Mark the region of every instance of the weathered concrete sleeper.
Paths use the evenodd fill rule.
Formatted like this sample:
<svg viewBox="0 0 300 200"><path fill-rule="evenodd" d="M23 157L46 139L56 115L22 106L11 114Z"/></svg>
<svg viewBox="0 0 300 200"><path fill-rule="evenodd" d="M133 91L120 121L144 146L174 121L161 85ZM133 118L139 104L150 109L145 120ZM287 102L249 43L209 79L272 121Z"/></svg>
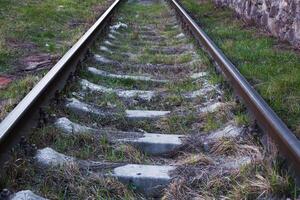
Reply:
<svg viewBox="0 0 300 200"><path fill-rule="evenodd" d="M161 155L170 153L175 151L179 149L183 145L182 140L185 136L183 135L167 134L149 133L133 132L129 132L106 130L96 129L85 126L72 122L68 118L64 117L56 120L55 124L54 122L55 127L61 130L65 133L70 135L85 134L92 134L98 136L107 138L110 142L115 143L128 143L133 145L138 148L142 151L148 154L155 155Z"/></svg>
<svg viewBox="0 0 300 200"><path fill-rule="evenodd" d="M94 91L104 93L116 93L117 95L118 96L122 98L133 98L137 97L141 99L149 101L156 95L154 91L138 90L126 90L109 88L89 82L88 80L82 79L81 78L80 83L81 85L84 90Z"/></svg>
<svg viewBox="0 0 300 200"><path fill-rule="evenodd" d="M88 71L92 73L93 74L106 77L121 79L129 79L133 80L148 81L154 82L165 83L169 82L168 80L164 80L154 79L148 76L143 76L127 75L123 75L115 74L102 70L92 67L88 67Z"/></svg>
<svg viewBox="0 0 300 200"><path fill-rule="evenodd" d="M81 102L75 98L71 98L70 100L69 98L66 104L66 107L73 111L75 113L81 115L92 115L96 117L108 118L120 116L123 113L118 113L111 110L103 110L100 108L96 106ZM170 111L166 111L146 110L125 110L125 117L132 120L138 120L157 119L166 116L171 113Z"/></svg>

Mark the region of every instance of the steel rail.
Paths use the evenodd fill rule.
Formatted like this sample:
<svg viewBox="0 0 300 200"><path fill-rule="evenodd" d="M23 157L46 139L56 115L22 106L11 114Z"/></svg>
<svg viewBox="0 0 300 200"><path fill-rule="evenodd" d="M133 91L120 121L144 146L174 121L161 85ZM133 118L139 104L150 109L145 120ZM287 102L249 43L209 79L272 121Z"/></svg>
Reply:
<svg viewBox="0 0 300 200"><path fill-rule="evenodd" d="M3 156L11 145L16 142L18 136L22 135L26 129L34 126L33 122L38 120L38 111L41 106L46 104L50 98L54 95L56 91L62 89L70 74L75 71L77 65L85 55L89 47L95 39L97 35L101 32L110 16L121 0L116 0L97 21L78 41L59 61L39 82L22 100L4 120L0 123L0 156ZM208 36L195 22L179 4L174 0L168 0L181 18L188 26L193 36L201 43L205 46L207 50L220 67L227 78L231 83L233 87L253 113L259 124L277 143L282 153L286 156L296 169L300 169L300 142L295 136L255 90L240 73L232 63Z"/></svg>
<svg viewBox="0 0 300 200"><path fill-rule="evenodd" d="M181 5L174 0L169 0L170 5L172 6L180 17L182 21L188 25L187 27L191 33L206 49L209 53L211 57L215 60L220 67L222 71L237 93L243 100L254 116L258 123L264 131L270 135L277 144L281 153L288 158L288 161L294 165L294 171L300 175L300 142L294 134L290 131L286 125L269 106L264 100L258 93L242 75L238 70L232 63L203 30L197 24L189 15L183 8Z"/></svg>
<svg viewBox="0 0 300 200"><path fill-rule="evenodd" d="M104 28L106 24L111 17L114 10L122 0L115 0L111 5L79 40L75 44L58 62L36 85L7 116L0 124L0 158L5 159L7 151L18 141L21 135L25 135L26 130L35 126L38 120L40 107L49 103L50 98L54 96L56 92L63 88L68 78L74 71L87 52L89 47Z"/></svg>

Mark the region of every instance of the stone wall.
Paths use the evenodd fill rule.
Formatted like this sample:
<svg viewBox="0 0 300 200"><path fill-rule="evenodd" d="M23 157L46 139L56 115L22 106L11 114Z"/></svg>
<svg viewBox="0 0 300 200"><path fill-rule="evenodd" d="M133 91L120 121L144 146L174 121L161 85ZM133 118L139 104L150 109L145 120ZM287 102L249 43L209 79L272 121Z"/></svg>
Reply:
<svg viewBox="0 0 300 200"><path fill-rule="evenodd" d="M299 49L300 47L300 0L213 0L216 6L226 6L231 8L242 18L247 21L256 23L265 28L273 35L277 37L282 40L288 41L294 46Z"/></svg>

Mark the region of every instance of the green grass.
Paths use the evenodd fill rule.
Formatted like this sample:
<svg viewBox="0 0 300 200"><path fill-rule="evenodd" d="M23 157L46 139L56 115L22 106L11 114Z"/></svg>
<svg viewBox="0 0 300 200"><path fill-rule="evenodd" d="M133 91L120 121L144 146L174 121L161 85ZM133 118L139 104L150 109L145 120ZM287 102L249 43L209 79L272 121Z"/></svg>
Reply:
<svg viewBox="0 0 300 200"><path fill-rule="evenodd" d="M228 192L228 198L233 199L254 199L259 196L262 198L267 198L271 196L276 199L281 199L285 197L288 197L292 199L297 199L300 191L292 177L287 174L286 172L279 169L280 168L276 160L271 164L263 163L259 165L248 165L243 168L240 172L238 176L231 176L232 184L232 188Z"/></svg>
<svg viewBox="0 0 300 200"><path fill-rule="evenodd" d="M206 120L205 121L203 130L206 132L209 132L217 129L221 126L220 123L221 122L219 122L214 118L214 114L213 113L209 113L206 117Z"/></svg>
<svg viewBox="0 0 300 200"><path fill-rule="evenodd" d="M89 0L83 1L61 0L26 0L22 1L14 0L4 0L0 2L0 46L0 73L3 73L12 69L11 63L14 63L15 58L26 53L21 48L17 49L11 48L6 41L8 39L15 39L21 42L33 42L37 47L39 51L52 53L61 55L63 53L76 41L88 26L89 22L93 21L100 13L98 11L96 6L100 6L103 5L103 0Z"/></svg>
<svg viewBox="0 0 300 200"><path fill-rule="evenodd" d="M87 71L83 71L80 73L80 77L83 79L85 79L95 84L111 88L118 88L131 90L139 88L137 89L142 90L150 90L154 87L157 87L161 84L155 82L138 80L128 79L120 79L116 78L104 77L97 75L95 75Z"/></svg>
<svg viewBox="0 0 300 200"><path fill-rule="evenodd" d="M14 0L4 0L0 2L0 75L5 74L13 74L20 66L19 60L26 57L41 53L48 53L59 57L63 55L80 37L84 32L96 19L101 13L101 7L104 7L106 3L104 0L87 0L83 1L61 0L26 0L22 1ZM36 77L32 74L18 73L13 82L8 88L0 89L0 100L5 102L0 111L0 120L4 117L25 94L35 85L30 82L37 82ZM40 80L45 71L37 73Z"/></svg>
<svg viewBox="0 0 300 200"><path fill-rule="evenodd" d="M157 23L159 20L156 19L155 16L160 16L165 12L163 12L165 8L162 4L159 3L153 4L150 6L146 6L142 4L139 4L135 2L131 3L129 3L123 6L121 10L120 9L121 12L119 16L125 18L125 20L135 21L135 23L142 25L146 25L149 23ZM140 17L135 17L138 15Z"/></svg>
<svg viewBox="0 0 300 200"><path fill-rule="evenodd" d="M4 165L4 173L0 174L0 188L8 188L14 191L26 189L30 189L46 198L53 199L84 199L84 197L89 196L94 199L133 199L137 198L133 191L114 179L110 178L101 178L91 177L87 169L79 169L77 165L66 167L50 168L41 170L33 161L31 156L24 155L25 150L18 147L12 154L11 160ZM65 135L51 125L47 125L40 128L35 129L30 135L28 139L28 144L35 144L39 149L49 146L57 151L76 158L99 161L118 162L129 162L138 163L149 162L145 154L142 153L130 145L112 144L104 137L83 133L79 135Z"/></svg>
<svg viewBox="0 0 300 200"><path fill-rule="evenodd" d="M236 65L239 70L263 97L274 110L299 137L300 135L299 129L300 119L300 56L298 53L291 50L280 49L277 45L278 43L275 39L259 33L256 28L252 27L245 28L244 24L235 18L233 12L228 9L216 9L211 1L201 1L201 3L195 0L181 0L184 6L194 17L194 18L230 59Z"/></svg>
<svg viewBox="0 0 300 200"><path fill-rule="evenodd" d="M30 75L23 79L20 79L10 84L6 90L0 91L0 100L6 100L6 104L5 102L3 107L0 106L0 121L3 120L7 113L12 110L16 103L21 100L21 97L25 96L30 90L38 81L41 77L37 76Z"/></svg>
<svg viewBox="0 0 300 200"><path fill-rule="evenodd" d="M197 83L197 82L191 79L184 79L186 80L181 80L168 83L167 88L168 88L170 92L172 92L176 94L180 94L184 92L189 92L194 91L200 88L201 88L201 83Z"/></svg>
<svg viewBox="0 0 300 200"><path fill-rule="evenodd" d="M191 112L183 115L171 115L170 117L163 119L158 123L158 127L164 131L173 134L187 134L193 128L192 125L199 120L197 114Z"/></svg>
<svg viewBox="0 0 300 200"><path fill-rule="evenodd" d="M48 199L85 199L87 196L93 199L105 200L108 199L135 199L139 198L137 194L136 196L131 189L112 178L98 178L89 176L89 172L86 170L80 170L77 165L66 167L60 167L44 169L39 168L29 159L21 153L14 152L13 157L3 166L6 173L0 177L0 188L7 188L13 191L28 190L30 187L32 191L41 196Z"/></svg>
<svg viewBox="0 0 300 200"><path fill-rule="evenodd" d="M180 64L189 62L193 60L192 54L173 55L152 54L151 54L145 54L141 56L140 55L139 60L142 64L143 63L162 64L161 63L173 65L171 64Z"/></svg>
<svg viewBox="0 0 300 200"><path fill-rule="evenodd" d="M94 160L101 161L105 160L109 162L126 162L143 163L147 162L147 156L136 149L132 146L124 144L112 144L106 137L98 135L94 135L89 133L83 133L75 135L69 134L71 135L64 134L58 129L51 126L45 126L35 130L30 137L30 142L36 144L38 148L44 148L46 145L54 149L54 150L79 159L88 160Z"/></svg>
<svg viewBox="0 0 300 200"><path fill-rule="evenodd" d="M9 161L2 165L4 172L0 174L0 188L7 188L13 191L27 190L29 189L42 196L49 199L84 199L87 195L93 199L137 199L139 194L134 194L131 189L112 178L104 177L91 176L89 169L80 169L76 164L69 166L44 168L41 170L36 164L31 156L25 155L25 150L17 146L12 153ZM112 162L129 162L138 163L149 162L147 156L130 145L121 144L113 145L104 137L99 137L87 133L83 133L79 135L67 135L61 134L59 130L51 126L45 126L32 132L28 140L28 144L36 144L38 149L43 148L48 146L61 153L81 159ZM102 173L109 173L104 171Z"/></svg>

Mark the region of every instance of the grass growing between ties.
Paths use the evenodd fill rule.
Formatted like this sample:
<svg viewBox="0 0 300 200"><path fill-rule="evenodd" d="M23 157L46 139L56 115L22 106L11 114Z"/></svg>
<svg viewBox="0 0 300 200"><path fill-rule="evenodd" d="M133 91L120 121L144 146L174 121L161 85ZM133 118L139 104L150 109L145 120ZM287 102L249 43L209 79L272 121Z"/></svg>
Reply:
<svg viewBox="0 0 300 200"><path fill-rule="evenodd" d="M194 17L194 18L230 59L238 68L239 70L263 97L267 102L295 133L299 138L300 134L300 80L300 64L300 57L299 53L285 47L285 44L278 43L274 38L271 38L262 33L259 33L255 27L248 26L234 17L233 10L215 8L212 1L181 0L182 4Z"/></svg>
<svg viewBox="0 0 300 200"><path fill-rule="evenodd" d="M163 64L170 65L187 63L192 61L193 59L193 58L192 54L188 54L176 55L175 56L171 55L153 54L145 54L139 57L139 62L144 63L159 64Z"/></svg>
<svg viewBox="0 0 300 200"><path fill-rule="evenodd" d="M168 90L176 94L182 94L184 92L188 92L193 91L199 89L199 85L202 85L197 82L193 80L189 79L184 79L186 80L179 80L175 82L176 81L170 82L167 86Z"/></svg>
<svg viewBox="0 0 300 200"><path fill-rule="evenodd" d="M161 84L149 81L142 81L130 79L122 79L114 78L104 77L97 75L95 75L86 71L82 71L80 74L80 77L89 81L95 84L111 88L114 88L119 89L117 88L124 89L133 90L137 88L140 90L149 90L153 88L153 87L157 87L161 85Z"/></svg>
<svg viewBox="0 0 300 200"><path fill-rule="evenodd" d="M96 92L90 92L86 94L85 95L85 101L88 102L92 103L100 107L109 108L113 108L121 112L124 112L125 110L125 105L124 103L116 94L112 93L104 94Z"/></svg>
<svg viewBox="0 0 300 200"><path fill-rule="evenodd" d="M187 154L180 157L178 163L183 165L177 172L176 176L166 190L162 199L229 199L239 200L242 199L287 199L285 198L296 199L299 197L300 191L292 177L283 169L281 160L272 155L265 155L265 161L259 159L250 164L244 164L238 169L230 170L218 169L218 163L214 163L214 158L221 156L225 160L231 157L248 156L256 154L257 158L261 155L257 147L253 146L252 139L250 138L246 143L241 143L228 139L224 139L214 144L210 151L209 155L201 153L193 154ZM190 170L184 170L188 168Z"/></svg>
<svg viewBox="0 0 300 200"><path fill-rule="evenodd" d="M138 194L134 194L132 190L116 180L112 178L100 178L96 176L91 176L89 171L80 169L76 164L63 167L43 169L36 166L31 158L27 156L19 149L13 153L13 157L3 166L5 171L0 178L0 189L9 186L9 191L14 191L27 190L30 186L32 191L48 199L85 199L88 197L94 199L131 199L140 198Z"/></svg>
<svg viewBox="0 0 300 200"><path fill-rule="evenodd" d="M67 155L72 156L79 159L88 160L99 160L97 161L105 160L109 162L126 162L141 163L146 162L147 158L146 156L132 146L124 144L111 144L106 137L97 136L90 133L84 133L76 135L69 135L61 133L61 131L55 128L48 126L38 129L32 134L30 139L31 143L36 144L38 148L42 148L48 146L54 149L58 152L62 152Z"/></svg>
<svg viewBox="0 0 300 200"><path fill-rule="evenodd" d="M194 128L193 125L199 120L197 115L195 113L189 112L191 113L187 113L184 115L172 115L167 118L165 118L161 120L157 123L157 127L158 127L163 131L168 133L177 134L186 134L190 132Z"/></svg>
<svg viewBox="0 0 300 200"><path fill-rule="evenodd" d="M147 161L147 157L132 146L124 144L113 145L109 143L107 139L86 133L78 135L64 135L57 129L50 126L45 126L37 129L31 134L25 145L16 146L11 155L10 160L3 164L3 172L0 176L0 188L7 188L12 191L26 190L29 188L34 192L48 199L84 199L88 197L94 199L131 199L142 198L130 188L112 178L99 176L97 174L91 175L91 171L87 168L81 168L75 163L59 167L42 168L37 165L34 160L35 151L28 146L27 144L35 144L38 149L46 147L50 147L59 152L79 159L112 162L124 162L143 163Z"/></svg>

